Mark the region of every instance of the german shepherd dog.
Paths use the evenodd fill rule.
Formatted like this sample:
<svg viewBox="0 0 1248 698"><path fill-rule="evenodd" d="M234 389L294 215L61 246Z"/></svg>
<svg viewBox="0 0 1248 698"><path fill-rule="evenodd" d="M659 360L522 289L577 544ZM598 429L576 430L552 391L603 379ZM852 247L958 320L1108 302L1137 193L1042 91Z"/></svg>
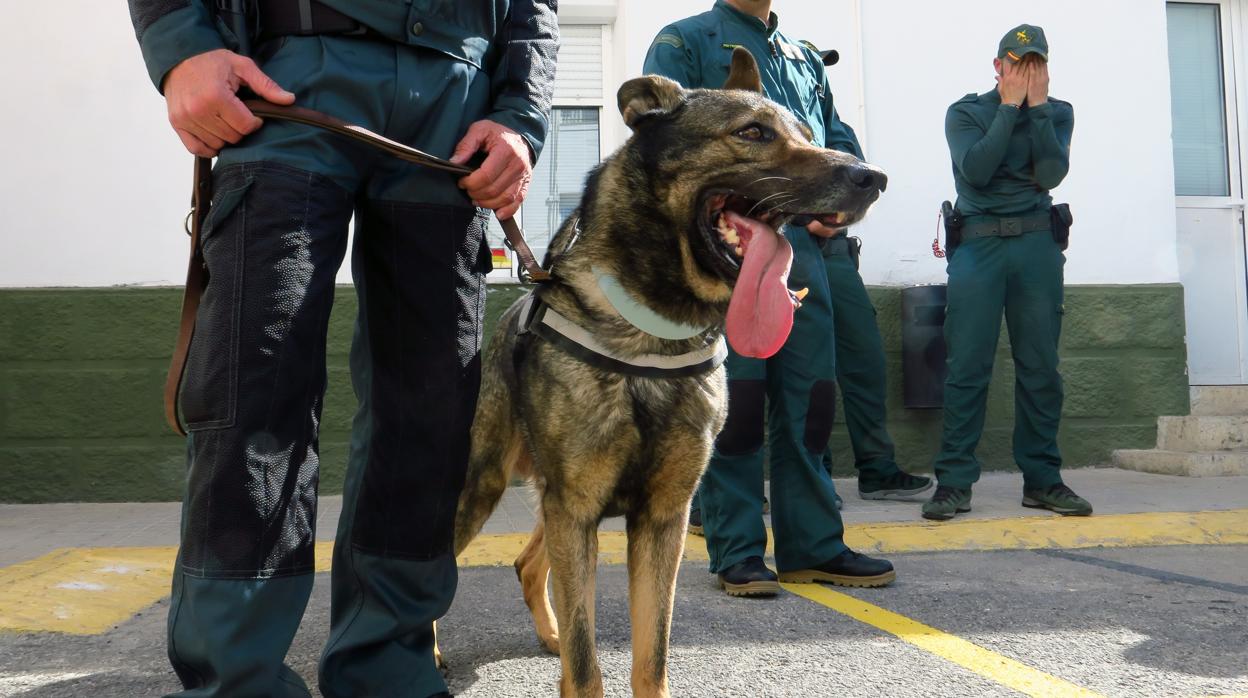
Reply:
<svg viewBox="0 0 1248 698"><path fill-rule="evenodd" d="M546 258L554 279L531 293L617 357L682 355L721 342L723 333L741 354L766 357L779 349L789 332L798 298L786 285L793 252L778 228L798 214L840 227L858 221L880 194L885 176L850 155L812 146L810 131L780 106L763 97L757 65L748 50L736 48L724 90L685 90L671 80L651 75L626 82L618 92L618 107L634 135L590 175L580 206L555 235ZM560 693L564 696L602 696L603 690L594 641L595 579L598 523L606 516L626 516L634 696L668 696L667 657L674 590L685 539L689 505L727 411L725 371L720 365L697 375L641 377L601 368L539 337L524 343L518 330L524 298L506 312L486 350L466 484L459 503L455 534L457 555L467 547L496 506L514 473L531 479L541 500L538 524L515 565L542 646L561 657ZM667 339L641 330L623 316L604 291L603 276L611 276L633 301L664 320L703 331L687 339ZM554 610L547 596L548 572L554 584Z"/></svg>

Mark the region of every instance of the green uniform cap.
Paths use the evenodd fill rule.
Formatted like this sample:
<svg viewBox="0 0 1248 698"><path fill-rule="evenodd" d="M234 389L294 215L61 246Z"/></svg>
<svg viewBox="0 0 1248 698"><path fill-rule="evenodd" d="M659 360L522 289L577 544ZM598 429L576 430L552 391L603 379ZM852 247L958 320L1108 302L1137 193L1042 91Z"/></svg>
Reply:
<svg viewBox="0 0 1248 698"><path fill-rule="evenodd" d="M1030 53L1036 53L1047 62L1049 49L1043 29L1037 26L1023 24L1007 32L1000 42L998 50L998 58L1003 59L1007 57L1015 61L1019 61L1026 55Z"/></svg>

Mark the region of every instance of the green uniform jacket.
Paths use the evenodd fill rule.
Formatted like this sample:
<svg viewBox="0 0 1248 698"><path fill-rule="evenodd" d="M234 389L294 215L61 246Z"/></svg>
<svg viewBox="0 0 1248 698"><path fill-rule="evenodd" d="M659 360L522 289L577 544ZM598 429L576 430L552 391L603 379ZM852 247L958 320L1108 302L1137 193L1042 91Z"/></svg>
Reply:
<svg viewBox="0 0 1248 698"><path fill-rule="evenodd" d="M536 160L546 136L553 91L555 59L558 47L557 0L497 0L474 2L435 0L319 0L396 42L431 49L489 72L492 82L492 112L482 116L519 132L529 144ZM211 16L208 6L217 0L128 0L132 18L151 80L162 92L164 78L171 69L186 58L212 50L237 46L227 28Z"/></svg>
<svg viewBox="0 0 1248 698"><path fill-rule="evenodd" d="M765 96L781 104L812 129L815 143L862 158L861 148L852 129L840 120L835 109L823 63L819 54L807 45L788 38L778 30L778 19L773 12L769 25L718 0L710 11L672 23L659 32L645 57L644 73L662 75L678 82L685 88L719 88L728 78L732 49L738 45L747 48L758 61Z"/></svg>
<svg viewBox="0 0 1248 698"><path fill-rule="evenodd" d="M1052 205L1050 190L1058 186L1068 173L1070 147L1074 120L1072 104L1051 98L1041 106L1016 108L1002 104L998 91L994 89L981 95L970 94L951 105L947 112L945 131L951 154L959 210L965 215L1011 216L1046 210Z"/></svg>

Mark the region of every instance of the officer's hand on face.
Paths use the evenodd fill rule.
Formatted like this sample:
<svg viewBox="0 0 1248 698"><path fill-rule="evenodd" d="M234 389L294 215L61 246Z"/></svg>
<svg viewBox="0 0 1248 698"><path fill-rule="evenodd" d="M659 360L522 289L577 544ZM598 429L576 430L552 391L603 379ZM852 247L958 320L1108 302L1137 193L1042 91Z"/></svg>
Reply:
<svg viewBox="0 0 1248 698"><path fill-rule="evenodd" d="M1028 63L1029 78L1027 94L1027 99L1029 106L1035 107L1047 102L1049 90L1049 75L1047 62L1039 59L1034 59Z"/></svg>
<svg viewBox="0 0 1248 698"><path fill-rule="evenodd" d="M1027 73L1024 64L1012 62L1008 59L1001 59L1000 64L1000 73L998 77L999 89L1002 103L1020 105L1027 96L1028 87Z"/></svg>
<svg viewBox="0 0 1248 698"><path fill-rule="evenodd" d="M227 143L234 144L261 126L263 121L251 113L236 96L239 87L245 84L260 97L276 104L292 104L296 95L283 89L261 71L252 60L225 49L218 49L194 56L181 62L169 72L163 84L171 124L188 150L196 156L213 157Z"/></svg>
<svg viewBox="0 0 1248 698"><path fill-rule="evenodd" d="M484 151L487 157L475 172L459 180L459 185L472 199L475 205L494 210L501 221L514 217L526 195L532 172L529 147L523 137L513 130L491 120L481 120L472 124L450 158L455 164L466 164L477 151Z"/></svg>

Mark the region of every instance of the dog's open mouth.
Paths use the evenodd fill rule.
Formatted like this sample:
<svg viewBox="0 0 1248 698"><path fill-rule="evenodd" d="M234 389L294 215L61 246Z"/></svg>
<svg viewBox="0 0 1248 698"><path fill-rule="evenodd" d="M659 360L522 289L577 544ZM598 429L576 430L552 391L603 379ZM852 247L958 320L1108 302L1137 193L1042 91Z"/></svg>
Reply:
<svg viewBox="0 0 1248 698"><path fill-rule="evenodd" d="M708 247L712 253L714 266L723 278L735 281L725 326L728 341L740 355L761 358L770 357L782 347L792 328L794 311L799 304L799 297L788 289L787 280L793 257L792 247L776 227L786 216L775 210L758 213L758 202L732 193L712 193L705 198L699 222Z"/></svg>

